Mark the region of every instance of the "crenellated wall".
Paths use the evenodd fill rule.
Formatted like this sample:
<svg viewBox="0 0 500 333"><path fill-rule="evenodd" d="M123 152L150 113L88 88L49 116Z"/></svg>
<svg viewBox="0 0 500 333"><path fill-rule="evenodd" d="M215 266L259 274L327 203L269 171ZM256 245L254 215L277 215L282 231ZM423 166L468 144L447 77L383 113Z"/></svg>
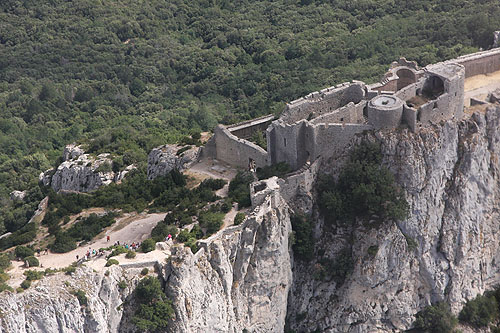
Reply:
<svg viewBox="0 0 500 333"><path fill-rule="evenodd" d="M326 113L329 113L352 102L356 104L364 99L364 83L360 82L356 82L352 83L345 83L337 86L324 89L318 92L315 92L297 100L288 103L280 118L280 119L289 124L305 119L310 120Z"/></svg>

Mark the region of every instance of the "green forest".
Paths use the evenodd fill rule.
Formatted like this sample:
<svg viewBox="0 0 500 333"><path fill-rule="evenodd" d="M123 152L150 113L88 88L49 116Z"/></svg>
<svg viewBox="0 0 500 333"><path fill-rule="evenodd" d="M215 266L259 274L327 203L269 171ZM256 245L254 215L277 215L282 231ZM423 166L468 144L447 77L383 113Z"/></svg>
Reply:
<svg viewBox="0 0 500 333"><path fill-rule="evenodd" d="M5 221L32 214L41 193L37 188L38 174L56 164L64 146L72 142L85 143L91 153L109 152L131 163L144 163L151 148L163 144L176 142L186 135L202 130L211 130L218 122L230 123L270 113L279 113L286 102L323 87L354 79L375 82L384 73L390 63L402 56L423 65L489 47L493 41L492 32L500 29L500 3L496 0L281 0L273 1L227 0L171 1L149 0L6 0L0 3L0 231L6 231ZM8 198L11 190L33 189L23 210Z"/></svg>

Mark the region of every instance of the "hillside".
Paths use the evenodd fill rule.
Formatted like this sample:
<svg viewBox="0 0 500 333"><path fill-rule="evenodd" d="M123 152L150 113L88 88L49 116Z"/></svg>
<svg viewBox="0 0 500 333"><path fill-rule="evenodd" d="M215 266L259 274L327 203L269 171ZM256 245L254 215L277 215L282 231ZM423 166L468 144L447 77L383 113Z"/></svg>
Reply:
<svg viewBox="0 0 500 333"><path fill-rule="evenodd" d="M167 142L174 142L193 131L210 130L218 122L228 123L282 110L284 102L324 86L353 79L373 81L383 73L389 63L400 56L425 64L471 52L491 44L493 30L499 30L499 23L493 19L500 13L500 6L497 1L415 1L311 1L168 1L76 1L48 0L42 1L4 1L0 6L0 193L1 202L0 232L18 229L31 215L41 194L36 185L38 174L56 163L64 145L74 141L86 142L90 153L112 152L116 169L134 163L144 163L151 148ZM24 204L13 204L7 196L13 190L31 189Z"/></svg>

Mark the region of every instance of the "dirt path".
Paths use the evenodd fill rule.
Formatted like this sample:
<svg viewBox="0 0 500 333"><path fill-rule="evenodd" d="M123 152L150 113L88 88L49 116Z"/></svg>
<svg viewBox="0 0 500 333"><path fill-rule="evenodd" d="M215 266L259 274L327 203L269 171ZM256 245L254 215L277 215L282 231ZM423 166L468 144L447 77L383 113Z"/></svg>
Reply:
<svg viewBox="0 0 500 333"><path fill-rule="evenodd" d="M36 257L40 260L41 267L36 269L42 270L49 268L57 269L66 267L76 261L76 256L83 258L89 248L97 250L100 248L105 248L113 245L116 241L120 241L120 244L130 244L133 242L141 242L149 237L152 229L165 217L166 213L158 213L156 214L142 214L132 215L128 214L118 219L116 223L96 237L94 240L86 245L69 252L60 254L56 253L42 254ZM24 279L23 273L26 269L23 267L23 262L15 261L12 264L13 268L7 272L12 277L7 283L16 288ZM90 262L95 269L99 267L103 268L106 261L103 257ZM134 262L138 261L147 260L148 256L138 253L136 259L126 259L126 261ZM110 241L105 240L108 234L110 237ZM122 260L125 260L124 255L122 255ZM163 258L166 255L162 254ZM155 254L149 255L154 256Z"/></svg>
<svg viewBox="0 0 500 333"><path fill-rule="evenodd" d="M474 97L484 101L488 93L500 88L500 70L492 73L473 76L465 79L464 90L464 102L465 106L470 106L470 98Z"/></svg>

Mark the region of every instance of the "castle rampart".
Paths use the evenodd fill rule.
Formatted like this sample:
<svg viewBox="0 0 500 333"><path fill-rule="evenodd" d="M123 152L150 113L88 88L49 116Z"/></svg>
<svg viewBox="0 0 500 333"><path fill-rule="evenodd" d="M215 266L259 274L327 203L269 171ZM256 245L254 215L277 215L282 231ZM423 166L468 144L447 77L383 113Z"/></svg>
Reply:
<svg viewBox="0 0 500 333"><path fill-rule="evenodd" d="M459 119L463 116L464 98L464 81L466 77L500 70L500 48L488 51L481 52L421 68L414 62L403 58L391 64L390 68L379 83L368 85L358 81L342 84L315 92L287 104L279 119L271 122L272 118L258 119L225 128L221 126L217 127L214 140L210 141L207 150L221 160L240 167L247 167L252 160L257 167L282 162L287 162L294 171L312 163L321 157L327 159L338 155L358 133L368 130L379 129L391 130L400 126L406 126L412 131L418 131L431 124L452 119ZM247 138L257 131L263 131L266 126L267 151L242 138Z"/></svg>

